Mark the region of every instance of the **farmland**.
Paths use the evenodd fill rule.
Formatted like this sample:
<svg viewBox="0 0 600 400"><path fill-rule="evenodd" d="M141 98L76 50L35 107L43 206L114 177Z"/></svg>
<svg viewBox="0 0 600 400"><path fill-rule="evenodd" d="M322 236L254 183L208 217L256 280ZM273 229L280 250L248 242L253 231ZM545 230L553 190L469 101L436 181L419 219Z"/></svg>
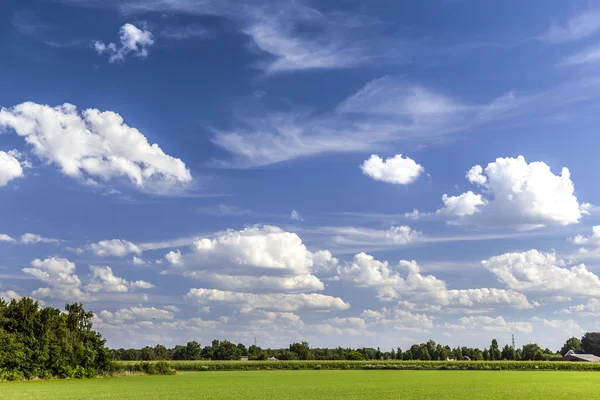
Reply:
<svg viewBox="0 0 600 400"><path fill-rule="evenodd" d="M5 400L78 399L101 400L119 399L128 400L144 398L165 400L178 399L260 399L267 398L290 399L407 399L487 399L555 399L590 398L590 394L600 392L600 380L595 372L549 371L380 371L299 371L182 372L172 376L127 376L123 377L85 380L64 380L0 383L0 398Z"/></svg>
<svg viewBox="0 0 600 400"><path fill-rule="evenodd" d="M215 361L206 360L179 361L165 361L167 366L178 371L250 371L273 370L463 370L524 371L555 370L568 371L600 371L600 363L583 363L548 361L421 361L417 360L409 361L384 361L312 360L304 361L300 360L288 361ZM143 367L149 362L133 362L121 361L114 364L114 371L125 370L144 372Z"/></svg>

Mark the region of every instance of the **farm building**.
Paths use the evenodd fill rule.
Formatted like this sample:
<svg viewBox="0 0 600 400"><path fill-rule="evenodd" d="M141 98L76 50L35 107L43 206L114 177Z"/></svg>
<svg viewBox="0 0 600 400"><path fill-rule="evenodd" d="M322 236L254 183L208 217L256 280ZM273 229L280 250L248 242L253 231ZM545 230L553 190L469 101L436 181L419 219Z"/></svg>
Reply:
<svg viewBox="0 0 600 400"><path fill-rule="evenodd" d="M600 357L590 354L580 354L576 353L572 350L569 350L561 359L561 361L587 362L600 362Z"/></svg>

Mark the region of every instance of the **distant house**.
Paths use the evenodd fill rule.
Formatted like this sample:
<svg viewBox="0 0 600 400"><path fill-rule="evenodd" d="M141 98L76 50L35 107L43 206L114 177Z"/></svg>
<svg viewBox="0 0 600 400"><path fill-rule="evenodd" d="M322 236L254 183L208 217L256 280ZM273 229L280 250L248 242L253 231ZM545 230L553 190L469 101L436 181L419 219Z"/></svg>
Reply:
<svg viewBox="0 0 600 400"><path fill-rule="evenodd" d="M277 358L273 356L267 358L269 359L267 360L272 361L277 361Z"/></svg>
<svg viewBox="0 0 600 400"><path fill-rule="evenodd" d="M241 361L247 361L249 360L248 356L242 356L240 360Z"/></svg>
<svg viewBox="0 0 600 400"><path fill-rule="evenodd" d="M590 354L579 354L573 351L574 350L569 350L561 359L561 361L585 362L600 362L600 357Z"/></svg>

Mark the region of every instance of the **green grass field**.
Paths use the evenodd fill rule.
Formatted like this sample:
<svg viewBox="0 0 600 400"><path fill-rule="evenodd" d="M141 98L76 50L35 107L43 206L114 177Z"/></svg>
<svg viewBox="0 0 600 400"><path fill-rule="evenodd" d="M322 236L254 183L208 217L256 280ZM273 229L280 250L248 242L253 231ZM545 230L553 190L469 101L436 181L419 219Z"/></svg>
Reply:
<svg viewBox="0 0 600 400"><path fill-rule="evenodd" d="M483 399L487 400L504 399L554 399L600 399L600 374L587 372L543 371L531 372L504 371L236 371L232 372L182 372L173 376L138 376L85 380L41 381L9 383L0 383L0 400L41 400L50 399L73 400L151 399L164 400L208 399L394 399L416 400L433 399Z"/></svg>

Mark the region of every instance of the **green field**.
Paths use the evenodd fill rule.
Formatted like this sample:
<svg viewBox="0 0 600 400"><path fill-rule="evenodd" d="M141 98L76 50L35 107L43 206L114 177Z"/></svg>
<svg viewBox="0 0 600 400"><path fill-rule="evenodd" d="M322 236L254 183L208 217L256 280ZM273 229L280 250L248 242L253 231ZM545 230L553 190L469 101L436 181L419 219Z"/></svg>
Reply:
<svg viewBox="0 0 600 400"><path fill-rule="evenodd" d="M530 372L502 371L237 371L233 372L182 372L172 376L135 376L86 380L39 381L10 383L0 383L0 400L37 400L50 399L73 400L151 399L164 400L209 399L394 399L420 400L429 399L483 399L487 400L504 399L587 399L600 399L600 374L587 372L544 371Z"/></svg>

